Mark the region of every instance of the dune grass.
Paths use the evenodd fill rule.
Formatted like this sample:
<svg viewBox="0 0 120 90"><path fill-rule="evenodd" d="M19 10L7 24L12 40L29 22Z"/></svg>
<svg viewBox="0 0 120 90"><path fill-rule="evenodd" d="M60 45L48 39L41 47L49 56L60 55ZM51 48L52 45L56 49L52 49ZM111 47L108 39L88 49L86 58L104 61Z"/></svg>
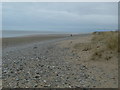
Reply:
<svg viewBox="0 0 120 90"><path fill-rule="evenodd" d="M91 50L92 46L91 44L87 43L78 43L74 45L74 49L80 50L84 51Z"/></svg>
<svg viewBox="0 0 120 90"><path fill-rule="evenodd" d="M120 42L118 42L118 31L109 31L107 32L95 32L91 35L93 35L92 38L91 42L89 43L79 43L75 45L74 44L74 48L80 50L82 49L82 51L90 51L91 53L91 60L110 60L112 57L117 56L118 52L120 52L120 48L119 46Z"/></svg>
<svg viewBox="0 0 120 90"><path fill-rule="evenodd" d="M99 46L99 48L94 48L93 53L91 57L92 60L100 60L98 59L105 60L110 60L110 59L118 54L118 51L120 51L118 47L119 46L118 39L118 31L111 31L107 32L101 32L93 33L92 44L93 42L96 43L97 46ZM100 44L101 42L101 46Z"/></svg>
<svg viewBox="0 0 120 90"><path fill-rule="evenodd" d="M99 32L96 34L94 34L92 41L95 42L100 42L104 44L105 44L106 48L106 49L111 50L116 50L117 52L118 48L118 32L116 31L110 31L108 32Z"/></svg>

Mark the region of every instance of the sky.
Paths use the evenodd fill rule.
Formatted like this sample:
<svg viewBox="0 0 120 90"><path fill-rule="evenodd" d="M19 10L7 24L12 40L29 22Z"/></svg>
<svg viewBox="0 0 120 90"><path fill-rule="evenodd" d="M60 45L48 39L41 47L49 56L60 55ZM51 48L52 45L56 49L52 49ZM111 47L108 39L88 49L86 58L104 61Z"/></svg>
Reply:
<svg viewBox="0 0 120 90"><path fill-rule="evenodd" d="M84 32L82 33L88 32L112 30L117 30L118 28L118 3L116 2L6 2L2 3L2 29L5 30L15 30L34 31L46 31L65 32L74 32L72 33Z"/></svg>

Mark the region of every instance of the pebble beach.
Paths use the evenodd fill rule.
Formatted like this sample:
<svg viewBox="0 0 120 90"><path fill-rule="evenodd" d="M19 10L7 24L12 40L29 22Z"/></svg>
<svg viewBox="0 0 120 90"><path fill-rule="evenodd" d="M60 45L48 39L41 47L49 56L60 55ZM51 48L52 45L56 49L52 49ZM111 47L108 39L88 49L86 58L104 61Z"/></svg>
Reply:
<svg viewBox="0 0 120 90"><path fill-rule="evenodd" d="M90 55L90 51L83 51L79 53L82 53L78 55L75 51L71 49L72 45L70 45L75 43L78 39L81 43L86 42L90 42L91 36L92 35L77 35L79 36L75 36L69 37L71 36L66 36L58 38L53 38L50 40L44 40L35 42L35 41L29 43L6 45L6 43L2 44L6 46L4 47L3 45L2 58L2 87L5 88L117 88L118 86L118 74L117 70L118 70L117 64L117 60L113 62L114 61L106 62L100 62L86 61L88 60Z"/></svg>

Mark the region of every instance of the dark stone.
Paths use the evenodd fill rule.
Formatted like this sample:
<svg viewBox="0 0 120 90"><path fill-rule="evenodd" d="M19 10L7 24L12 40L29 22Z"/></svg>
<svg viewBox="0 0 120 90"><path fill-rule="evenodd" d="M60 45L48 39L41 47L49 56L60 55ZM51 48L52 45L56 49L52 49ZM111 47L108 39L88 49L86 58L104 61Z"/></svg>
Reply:
<svg viewBox="0 0 120 90"><path fill-rule="evenodd" d="M68 79L69 79L69 77L65 78Z"/></svg>
<svg viewBox="0 0 120 90"><path fill-rule="evenodd" d="M13 71L10 72L13 73Z"/></svg>
<svg viewBox="0 0 120 90"><path fill-rule="evenodd" d="M39 78L39 76L35 76L35 78Z"/></svg>
<svg viewBox="0 0 120 90"><path fill-rule="evenodd" d="M60 76L58 74L55 76Z"/></svg>
<svg viewBox="0 0 120 90"><path fill-rule="evenodd" d="M36 87L38 87L38 85L33 86Z"/></svg>
<svg viewBox="0 0 120 90"><path fill-rule="evenodd" d="M34 48L33 46L33 49L37 49L36 45Z"/></svg>
<svg viewBox="0 0 120 90"><path fill-rule="evenodd" d="M44 65L41 65L42 68Z"/></svg>
<svg viewBox="0 0 120 90"><path fill-rule="evenodd" d="M35 73L38 74L39 74L39 72Z"/></svg>

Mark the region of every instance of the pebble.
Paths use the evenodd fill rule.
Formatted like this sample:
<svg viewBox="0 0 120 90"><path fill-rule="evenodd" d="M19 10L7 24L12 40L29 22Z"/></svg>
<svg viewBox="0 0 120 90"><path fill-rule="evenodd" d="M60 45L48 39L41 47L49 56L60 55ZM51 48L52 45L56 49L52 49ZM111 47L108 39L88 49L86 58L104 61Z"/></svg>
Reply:
<svg viewBox="0 0 120 90"><path fill-rule="evenodd" d="M36 79L40 77L39 76L35 76Z"/></svg>
<svg viewBox="0 0 120 90"><path fill-rule="evenodd" d="M44 83L46 83L46 80L43 80Z"/></svg>
<svg viewBox="0 0 120 90"><path fill-rule="evenodd" d="M19 81L18 77L17 79L16 77L16 81Z"/></svg>
<svg viewBox="0 0 120 90"><path fill-rule="evenodd" d="M34 87L38 87L38 84L35 84Z"/></svg>
<svg viewBox="0 0 120 90"><path fill-rule="evenodd" d="M54 68L56 66L51 66Z"/></svg>

